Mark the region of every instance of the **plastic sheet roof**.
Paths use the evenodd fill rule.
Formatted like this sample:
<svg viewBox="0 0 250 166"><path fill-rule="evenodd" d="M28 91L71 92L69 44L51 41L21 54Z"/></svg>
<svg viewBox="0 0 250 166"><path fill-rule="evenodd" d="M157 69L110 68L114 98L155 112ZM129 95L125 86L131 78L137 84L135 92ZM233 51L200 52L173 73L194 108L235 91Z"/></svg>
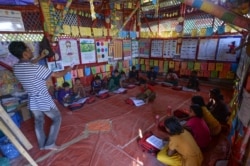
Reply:
<svg viewBox="0 0 250 166"><path fill-rule="evenodd" d="M36 1L37 0L0 0L0 5L34 5Z"/></svg>

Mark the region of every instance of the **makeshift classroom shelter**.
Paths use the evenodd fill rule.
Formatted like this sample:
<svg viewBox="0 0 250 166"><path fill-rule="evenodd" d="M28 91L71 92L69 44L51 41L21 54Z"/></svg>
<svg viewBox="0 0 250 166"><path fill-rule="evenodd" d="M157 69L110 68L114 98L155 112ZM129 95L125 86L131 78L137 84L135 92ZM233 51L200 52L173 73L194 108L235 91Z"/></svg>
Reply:
<svg viewBox="0 0 250 166"><path fill-rule="evenodd" d="M142 153L137 146L138 129L145 131L153 127L155 114L159 114L162 119L164 118L164 109L170 104L175 109L182 107L188 107L187 103L192 95L197 94L205 96L213 86L221 87L230 106L232 114L229 121L231 132L226 136L229 142L218 144L217 149L225 146L226 152L220 151L217 156L211 156L204 160L212 165L221 160L226 160L228 165L249 165L250 125L249 111L250 75L249 67L250 61L250 39L249 35L250 27L250 3L246 0L202 0L147 0L141 1L125 0L33 0L11 1L0 0L0 63L1 67L0 94L1 98L19 91L21 86L11 72L13 64L17 63L17 59L10 54L7 49L9 42L17 40L25 41L32 49L34 55L38 55L41 49L49 49L49 56L39 62L56 72L73 63L76 67L64 77L52 80L49 86L60 87L65 80L72 85L74 78L79 77L85 87L89 87L94 76L98 75L102 78L109 77L114 69L122 70L127 73L133 65L139 70L146 72L153 66L159 77L164 76L171 67L183 80L182 86L192 70L198 71L198 76L202 82L203 90L195 93L179 92L156 86L158 100L146 106L138 107L127 105L124 101L127 97L135 95L139 88L128 90L128 94L116 94L105 100L99 100L91 105L86 105L80 110L76 112L71 112L59 105L63 115L63 122L59 137L59 141L63 146L62 150L55 152L42 152L38 150L32 124L32 118L28 110L22 107L21 114L25 120L21 126L21 130L33 146L26 149L29 155L23 150L22 146L17 145L27 160L20 158L10 161L15 165L35 162L39 165L125 165L162 165L153 157ZM8 117L3 113L1 117L3 121L8 121ZM20 132L16 128L13 133ZM139 151L134 151L135 146ZM162 106L157 107L155 103ZM31 137L28 133L32 133Z"/></svg>

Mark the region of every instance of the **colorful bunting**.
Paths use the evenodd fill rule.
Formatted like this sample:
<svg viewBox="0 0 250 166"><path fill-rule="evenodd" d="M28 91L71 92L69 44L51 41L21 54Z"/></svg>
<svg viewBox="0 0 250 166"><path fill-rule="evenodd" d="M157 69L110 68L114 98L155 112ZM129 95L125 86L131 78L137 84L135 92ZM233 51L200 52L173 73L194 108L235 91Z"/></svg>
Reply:
<svg viewBox="0 0 250 166"><path fill-rule="evenodd" d="M86 67L85 70L85 76L87 76L91 75L91 69L88 67Z"/></svg>

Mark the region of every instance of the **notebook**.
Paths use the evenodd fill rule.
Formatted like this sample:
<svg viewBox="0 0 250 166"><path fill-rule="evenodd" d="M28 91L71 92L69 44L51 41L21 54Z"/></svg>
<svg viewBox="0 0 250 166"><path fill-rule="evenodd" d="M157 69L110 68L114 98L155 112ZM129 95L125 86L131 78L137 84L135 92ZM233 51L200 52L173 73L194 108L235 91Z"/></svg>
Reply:
<svg viewBox="0 0 250 166"><path fill-rule="evenodd" d="M161 139L153 135L149 137L146 139L146 143L147 142L158 149L161 149L165 146L166 142L165 142Z"/></svg>

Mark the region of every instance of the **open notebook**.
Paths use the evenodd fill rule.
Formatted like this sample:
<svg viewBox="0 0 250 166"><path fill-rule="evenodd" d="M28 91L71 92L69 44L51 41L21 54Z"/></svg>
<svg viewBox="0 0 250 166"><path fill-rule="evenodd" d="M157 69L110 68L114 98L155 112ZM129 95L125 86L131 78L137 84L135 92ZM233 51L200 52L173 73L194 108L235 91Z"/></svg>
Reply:
<svg viewBox="0 0 250 166"><path fill-rule="evenodd" d="M113 92L113 93L117 93L117 94L125 92L127 89L123 88L120 88L114 91Z"/></svg>
<svg viewBox="0 0 250 166"><path fill-rule="evenodd" d="M149 137L146 139L146 143L147 142L153 146L160 150L161 149L166 145L166 142L165 142L161 139L153 135Z"/></svg>
<svg viewBox="0 0 250 166"><path fill-rule="evenodd" d="M130 97L130 98L133 102L135 106L140 106L145 104L146 103L142 100L137 99L134 97Z"/></svg>

